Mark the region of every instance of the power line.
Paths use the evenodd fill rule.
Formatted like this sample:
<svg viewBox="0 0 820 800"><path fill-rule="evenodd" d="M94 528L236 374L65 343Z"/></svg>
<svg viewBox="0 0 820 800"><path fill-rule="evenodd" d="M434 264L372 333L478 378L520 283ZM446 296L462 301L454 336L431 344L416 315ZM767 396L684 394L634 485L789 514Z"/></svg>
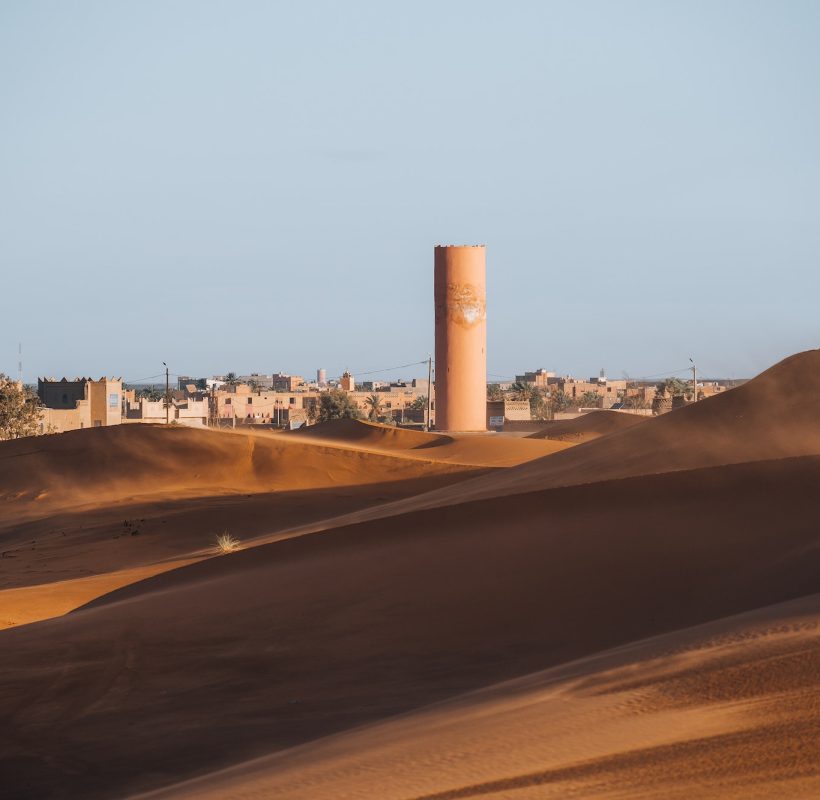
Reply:
<svg viewBox="0 0 820 800"><path fill-rule="evenodd" d="M668 376L690 371L692 367L686 367L681 369L675 370L668 370L654 375L644 376L631 377L630 380L637 381L650 380L650 379Z"/></svg>
<svg viewBox="0 0 820 800"><path fill-rule="evenodd" d="M164 378L166 374L165 372L159 374L138 379L122 380L123 384L131 384L129 385L138 384L150 380L160 378ZM189 375L186 373L172 373L168 372L169 375L177 378L182 377L186 377Z"/></svg>
<svg viewBox="0 0 820 800"><path fill-rule="evenodd" d="M135 384L144 382L152 379L164 377L164 372L159 374L142 378L136 379L122 380L123 384Z"/></svg>
<svg viewBox="0 0 820 800"><path fill-rule="evenodd" d="M400 369L404 369L409 367L428 364L428 359L423 359L425 360L384 368L365 371L350 371L354 377L358 377L386 372ZM328 380L337 380L343 376L333 376Z"/></svg>

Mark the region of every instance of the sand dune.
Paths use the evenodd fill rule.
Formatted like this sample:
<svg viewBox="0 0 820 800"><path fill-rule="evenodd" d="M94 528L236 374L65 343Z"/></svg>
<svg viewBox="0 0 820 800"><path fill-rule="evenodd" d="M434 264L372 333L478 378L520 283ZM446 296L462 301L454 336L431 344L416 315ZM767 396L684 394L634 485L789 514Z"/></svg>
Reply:
<svg viewBox="0 0 820 800"><path fill-rule="evenodd" d="M551 439L579 443L592 440L617 431L624 430L647 421L648 417L622 412L606 410L600 410L587 413L573 419L548 422L538 431L528 434L527 438L534 439Z"/></svg>
<svg viewBox="0 0 820 800"><path fill-rule="evenodd" d="M817 637L820 548L816 487L820 481L820 410L795 395L796 380L820 382L820 355L814 351L787 360L731 393L578 445L491 436L442 437L347 424L297 435L247 435L136 427L1 444L3 512L0 567L0 621L12 601L70 606L90 601L68 615L0 630L0 770L5 798L41 800L117 798L166 787L169 797L474 797L702 797L810 796L817 782ZM203 550L202 539L228 523L251 547L218 558ZM206 783L178 784L207 775Z"/></svg>
<svg viewBox="0 0 820 800"><path fill-rule="evenodd" d="M139 800L204 800L285 797L295 800L361 800L376 796L385 800L443 800L474 797L557 798L573 797L694 798L814 798L820 795L820 740L817 735L820 681L820 596L816 596L657 637L471 693L385 722L327 738L148 795Z"/></svg>
<svg viewBox="0 0 820 800"><path fill-rule="evenodd" d="M146 789L251 758L635 640L818 591L816 501L806 488L820 481L820 457L744 465L552 490L415 513L283 541L178 569L119 591L67 617L4 631L0 703L12 734L0 761L18 797L66 796L111 797L124 789Z"/></svg>
<svg viewBox="0 0 820 800"><path fill-rule="evenodd" d="M475 435L467 434L438 434L406 430L371 422L347 419L332 421L292 432L286 435L310 440L330 446L340 446L346 449L356 448L376 453L381 452L396 456L481 467L506 467L518 465L566 449L575 442L543 441L536 442L498 436L494 434Z"/></svg>
<svg viewBox="0 0 820 800"><path fill-rule="evenodd" d="M39 439L4 442L0 448L0 471L3 514L0 518L0 627L34 621L64 613L104 593L186 562L214 555L215 536L227 530L246 546L255 539L356 509L371 508L481 473L474 467L350 450L271 437L147 426L130 426L121 428L104 428Z"/></svg>
<svg viewBox="0 0 820 800"><path fill-rule="evenodd" d="M4 442L0 448L0 500L6 511L0 522L0 627L35 621L64 613L96 597L137 580L213 554L215 535L227 530L247 544L260 537L275 538L279 532L363 508L371 509L479 474L488 466L502 467L545 455L566 445L501 442L490 448L474 437L455 438L342 419L293 436L155 426L128 426L74 432L60 436Z"/></svg>
<svg viewBox="0 0 820 800"><path fill-rule="evenodd" d="M0 451L0 502L30 503L36 515L43 507L50 510L76 507L80 505L118 502L146 495L214 495L248 491L301 490L344 485L350 486L404 479L454 470L450 465L421 465L384 453L364 457L357 450L325 447L285 437L159 426L120 426L67 433L58 436L22 439L4 443ZM19 507L14 513L19 517L25 511Z"/></svg>
<svg viewBox="0 0 820 800"><path fill-rule="evenodd" d="M349 443L357 442L374 446L404 450L449 443L453 441L451 437L441 434L405 429L362 420L348 419L338 419L300 428L290 432L286 435L302 438L342 441Z"/></svg>
<svg viewBox="0 0 820 800"><path fill-rule="evenodd" d="M392 513L418 508L442 506L493 496L628 477L778 458L820 454L820 411L815 403L805 400L820 389L820 350L812 350L789 357L740 387L678 410L576 446L546 458L530 461L498 475L477 478L405 503L398 503Z"/></svg>

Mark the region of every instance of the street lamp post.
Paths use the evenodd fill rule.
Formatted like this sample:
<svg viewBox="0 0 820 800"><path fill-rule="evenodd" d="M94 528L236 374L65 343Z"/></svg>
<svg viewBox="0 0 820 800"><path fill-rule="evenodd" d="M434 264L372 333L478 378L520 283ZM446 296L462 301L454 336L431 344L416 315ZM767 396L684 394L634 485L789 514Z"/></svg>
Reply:
<svg viewBox="0 0 820 800"><path fill-rule="evenodd" d="M166 362L162 362L165 367L166 379L165 399L166 421L166 425L168 425L170 421L170 400L169 377L169 369Z"/></svg>

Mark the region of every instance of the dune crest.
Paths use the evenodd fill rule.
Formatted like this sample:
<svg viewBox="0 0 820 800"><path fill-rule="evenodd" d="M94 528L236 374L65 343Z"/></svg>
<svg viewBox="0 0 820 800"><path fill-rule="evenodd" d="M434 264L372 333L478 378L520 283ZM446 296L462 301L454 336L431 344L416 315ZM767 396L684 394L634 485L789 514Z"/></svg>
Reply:
<svg viewBox="0 0 820 800"><path fill-rule="evenodd" d="M800 375L820 385L820 352L794 356L727 394L578 444L487 436L420 436L360 423L278 436L146 428L0 444L5 519L0 532L0 619L11 592L27 588L45 598L57 579L79 594L87 577L119 573L123 582L96 587L71 614L0 630L0 714L7 723L0 744L0 771L9 797L101 800L154 791L165 797L401 798L593 796L698 797L811 796L817 784L817 628L820 621L820 505L820 408L793 396ZM203 552L202 540L228 526L247 545L226 556Z"/></svg>

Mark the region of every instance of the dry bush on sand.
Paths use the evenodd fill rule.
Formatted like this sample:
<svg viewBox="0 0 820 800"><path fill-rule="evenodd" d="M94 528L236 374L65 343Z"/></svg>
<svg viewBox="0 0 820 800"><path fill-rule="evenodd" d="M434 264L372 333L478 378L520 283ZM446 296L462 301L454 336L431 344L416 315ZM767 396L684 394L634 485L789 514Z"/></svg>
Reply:
<svg viewBox="0 0 820 800"><path fill-rule="evenodd" d="M216 537L216 547L219 554L224 554L236 551L240 548L240 541L226 531Z"/></svg>

